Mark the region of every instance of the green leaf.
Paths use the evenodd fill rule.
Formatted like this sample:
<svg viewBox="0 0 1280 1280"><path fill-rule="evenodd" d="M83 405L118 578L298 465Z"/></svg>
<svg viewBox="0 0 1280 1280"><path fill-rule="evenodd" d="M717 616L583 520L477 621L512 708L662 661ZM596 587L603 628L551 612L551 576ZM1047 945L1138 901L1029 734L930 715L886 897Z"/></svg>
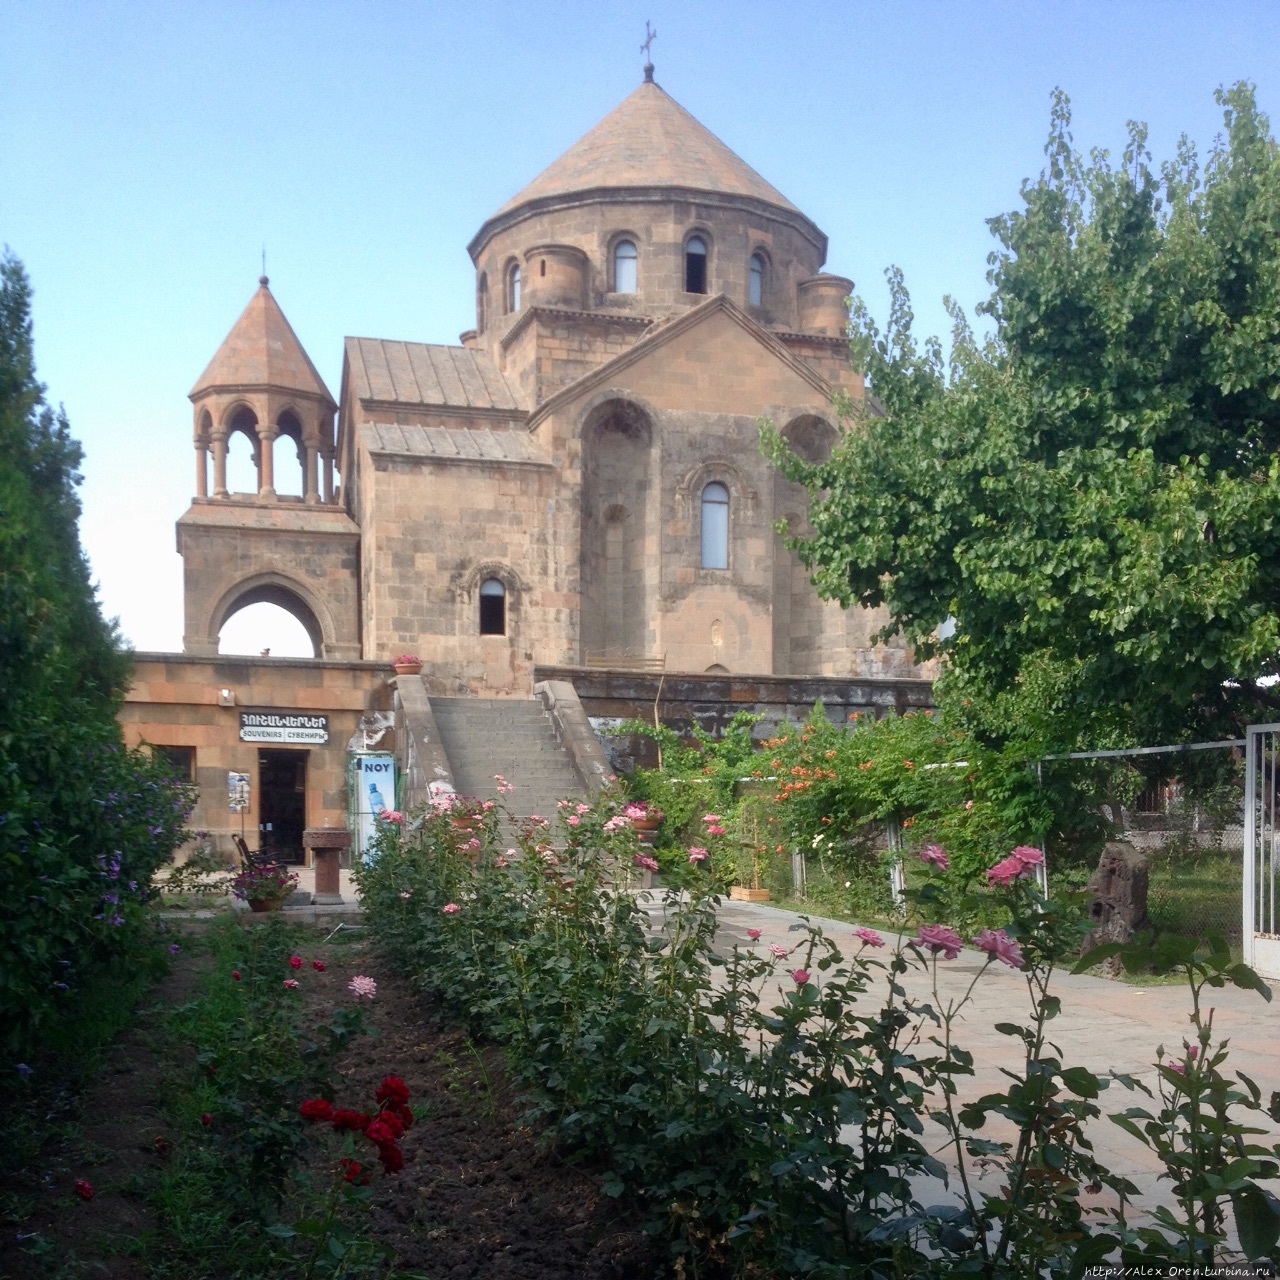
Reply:
<svg viewBox="0 0 1280 1280"><path fill-rule="evenodd" d="M1071 973L1076 974L1081 974L1105 960L1120 953L1124 948L1123 944L1117 943L1107 943L1094 948L1085 953L1072 968Z"/></svg>
<svg viewBox="0 0 1280 1280"><path fill-rule="evenodd" d="M1061 1071L1061 1078L1064 1084L1072 1093L1085 1098L1097 1098L1099 1091L1099 1082L1097 1077L1084 1067L1072 1067Z"/></svg>
<svg viewBox="0 0 1280 1280"><path fill-rule="evenodd" d="M1237 1230L1242 1250L1250 1260L1266 1258L1280 1239L1280 1202L1253 1183L1232 1195Z"/></svg>

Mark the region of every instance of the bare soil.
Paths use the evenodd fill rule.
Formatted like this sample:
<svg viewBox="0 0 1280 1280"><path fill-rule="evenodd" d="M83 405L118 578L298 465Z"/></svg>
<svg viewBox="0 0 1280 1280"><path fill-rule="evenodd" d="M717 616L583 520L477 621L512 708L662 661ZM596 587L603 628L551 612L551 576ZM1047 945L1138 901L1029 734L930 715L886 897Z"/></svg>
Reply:
<svg viewBox="0 0 1280 1280"><path fill-rule="evenodd" d="M323 942L319 932L305 957L324 959L326 971L303 970L302 997L318 1019L352 998L346 985L357 972L377 978L377 998L365 1006L378 1036L357 1040L341 1062L336 1105L368 1108L384 1075L400 1075L410 1087L416 1122L401 1142L406 1164L400 1174L376 1177L367 1235L394 1248L399 1271L436 1280L643 1280L660 1270L653 1245L624 1207L604 1196L590 1172L566 1163L539 1147L536 1132L523 1122L524 1104L505 1073L501 1050L473 1043L458 1029L436 1025L405 979L385 970L363 943ZM0 1276L21 1280L90 1276L142 1280L150 1274L138 1242L164 1228L147 1202L148 1190L180 1137L167 1129L161 1098L165 1079L186 1068L157 1027L164 1010L192 998L209 958L197 947L187 947L115 1043L88 1090L63 1102L59 1128L30 1168L0 1167L0 1203L6 1211L0 1245ZM95 1195L87 1202L73 1193L76 1178L93 1182Z"/></svg>

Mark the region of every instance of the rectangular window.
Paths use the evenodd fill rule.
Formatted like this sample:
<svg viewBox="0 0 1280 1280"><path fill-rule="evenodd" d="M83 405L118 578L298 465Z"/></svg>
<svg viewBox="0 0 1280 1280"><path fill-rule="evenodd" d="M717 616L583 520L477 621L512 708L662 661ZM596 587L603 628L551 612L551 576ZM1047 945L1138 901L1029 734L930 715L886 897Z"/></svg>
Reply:
<svg viewBox="0 0 1280 1280"><path fill-rule="evenodd" d="M153 755L160 757L169 763L178 777L185 781L194 782L196 774L195 747L185 746L152 745Z"/></svg>

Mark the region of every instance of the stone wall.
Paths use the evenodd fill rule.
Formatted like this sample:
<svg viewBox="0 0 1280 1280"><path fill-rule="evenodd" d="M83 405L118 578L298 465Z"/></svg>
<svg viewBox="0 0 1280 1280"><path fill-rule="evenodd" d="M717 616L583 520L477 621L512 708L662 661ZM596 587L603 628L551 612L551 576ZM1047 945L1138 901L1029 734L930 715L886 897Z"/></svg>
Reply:
<svg viewBox="0 0 1280 1280"><path fill-rule="evenodd" d="M296 748L307 756L306 826L345 826L347 810L346 765L348 745L367 712L391 709L391 672L386 663L339 662L136 653L134 677L119 716L126 744L193 748L199 799L188 826L213 833L215 846L229 858L232 833L241 832L241 816L228 811L227 775L229 770L250 775L251 806L242 823L250 848L258 848L258 753L261 748L285 748L285 744L240 742L239 716L244 710L271 710L328 715L329 743ZM377 750L393 750L393 742L385 736L377 745Z"/></svg>
<svg viewBox="0 0 1280 1280"><path fill-rule="evenodd" d="M566 681L574 686L583 707L618 768L653 763L652 744L639 737L616 738L604 732L630 719L653 723L656 702L659 722L690 739L694 725L715 736L723 732L735 715L744 711L763 717L755 731L756 738L769 737L782 722L802 723L820 701L829 720L840 726L861 715L881 716L933 707L932 682L919 679L855 679L766 676L663 675L619 670L540 666L533 672L537 681Z"/></svg>

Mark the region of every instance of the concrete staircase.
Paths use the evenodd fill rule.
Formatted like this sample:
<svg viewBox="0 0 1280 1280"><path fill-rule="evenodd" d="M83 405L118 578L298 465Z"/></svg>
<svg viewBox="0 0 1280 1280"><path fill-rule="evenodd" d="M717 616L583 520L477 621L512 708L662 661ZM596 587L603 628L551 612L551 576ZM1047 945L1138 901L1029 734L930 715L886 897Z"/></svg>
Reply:
<svg viewBox="0 0 1280 1280"><path fill-rule="evenodd" d="M500 774L516 787L515 792L502 798L513 815L523 818L535 813L554 820L557 802L564 798L585 799L583 789L568 755L558 742L550 721L538 700L431 697L430 703L442 744L452 770L455 788L464 796L497 798L495 775Z"/></svg>

